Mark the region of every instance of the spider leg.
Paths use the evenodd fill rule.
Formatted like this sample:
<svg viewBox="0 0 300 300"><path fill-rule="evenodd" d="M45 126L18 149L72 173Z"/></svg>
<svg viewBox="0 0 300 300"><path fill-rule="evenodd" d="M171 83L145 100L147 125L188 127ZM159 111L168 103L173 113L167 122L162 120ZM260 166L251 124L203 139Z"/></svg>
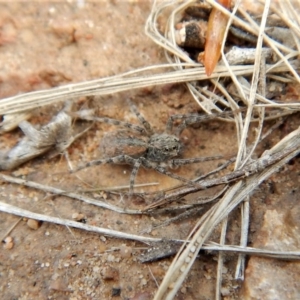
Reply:
<svg viewBox="0 0 300 300"><path fill-rule="evenodd" d="M118 120L116 119L105 117L95 117L91 115L84 115L86 116L81 116L81 119L84 120L89 121L100 122L117 126L121 126L137 132L145 134L147 131L146 129L140 126L123 121Z"/></svg>
<svg viewBox="0 0 300 300"><path fill-rule="evenodd" d="M142 157L140 159L142 163L143 166L150 169L153 169L160 173L175 179L185 183L189 185L195 186L199 186L199 184L198 184L193 181L180 176L169 171L163 166L159 163L155 162L152 162Z"/></svg>
<svg viewBox="0 0 300 300"><path fill-rule="evenodd" d="M201 157L196 158L180 159L172 159L167 162L168 163L170 167L175 167L184 165L197 163L207 161L222 159L225 157L221 155L215 155L217 156Z"/></svg>
<svg viewBox="0 0 300 300"><path fill-rule="evenodd" d="M176 114L178 115L171 115L168 119L166 125L166 133L171 134L173 130L173 122L176 120L180 120L187 116L188 115L182 115Z"/></svg>
<svg viewBox="0 0 300 300"><path fill-rule="evenodd" d="M136 159L130 176L130 186L129 193L129 197L130 199L133 193L133 190L136 176L139 168L142 163L141 159Z"/></svg>
<svg viewBox="0 0 300 300"><path fill-rule="evenodd" d="M108 158L96 160L91 161L82 166L69 172L74 173L80 170L93 166L104 164L121 164L123 163L133 165L133 169L130 176L130 180L129 199L132 195L136 176L139 168L142 163L141 159L140 158L136 159L131 157L132 156L124 155L121 155L110 158Z"/></svg>
<svg viewBox="0 0 300 300"><path fill-rule="evenodd" d="M181 132L187 127L193 124L199 123L208 120L217 118L232 117L237 113L241 112L242 110L243 109L239 109L235 111L230 111L219 113L208 115L189 114L181 115L176 115L170 116L167 122L166 127L166 131L168 132L172 132L173 128L173 124L175 120L182 120L181 124L176 128L175 134L176 136L180 136Z"/></svg>
<svg viewBox="0 0 300 300"><path fill-rule="evenodd" d="M185 178L176 174L171 172L164 168L159 166L158 166L154 168L156 171L160 173L175 179L180 181L189 185L195 186L199 186L199 184L191 180Z"/></svg>
<svg viewBox="0 0 300 300"><path fill-rule="evenodd" d="M130 106L132 111L134 112L138 119L145 129L147 134L150 136L154 134L153 130L150 124L140 113L135 105L129 101Z"/></svg>
<svg viewBox="0 0 300 300"><path fill-rule="evenodd" d="M82 166L81 166L70 172L73 173L83 169L93 166L104 164L120 164L124 163L126 164L135 165L136 159L132 158L131 156L125 155L121 155L110 158L107 158L96 160L91 161Z"/></svg>
<svg viewBox="0 0 300 300"><path fill-rule="evenodd" d="M166 129L167 132L172 132L173 128L173 124L175 120L182 120L181 124L177 127L175 134L177 136L179 136L184 129L188 126L197 123L214 118L216 118L216 115L207 115L187 114L181 114L183 115L177 114L179 115L174 115L170 116L167 122Z"/></svg>

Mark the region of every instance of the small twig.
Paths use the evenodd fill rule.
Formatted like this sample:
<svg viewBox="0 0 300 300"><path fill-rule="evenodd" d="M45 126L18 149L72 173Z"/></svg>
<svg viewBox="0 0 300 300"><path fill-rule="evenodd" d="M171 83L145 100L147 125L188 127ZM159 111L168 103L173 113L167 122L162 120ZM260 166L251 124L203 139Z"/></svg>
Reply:
<svg viewBox="0 0 300 300"><path fill-rule="evenodd" d="M157 287L159 287L159 285L151 269L149 265L148 266L149 271L151 275L151 276L153 279Z"/></svg>
<svg viewBox="0 0 300 300"><path fill-rule="evenodd" d="M249 221L250 211L249 196L247 196L241 207L241 231L240 246L242 247L246 247L247 245L248 237ZM244 279L245 259L245 255L243 254L239 254L236 269L235 275L235 279L239 279L242 280Z"/></svg>
<svg viewBox="0 0 300 300"><path fill-rule="evenodd" d="M249 247L244 247L232 245L220 245L213 242L208 242L203 245L202 250L213 251L222 251L242 254L256 256L265 257L277 259L290 260L300 260L300 251L275 251L267 249L261 249Z"/></svg>
<svg viewBox="0 0 300 300"><path fill-rule="evenodd" d="M122 186L116 186L108 187L100 186L95 188L89 189L78 189L77 192L87 193L90 192L104 191L111 192L109 191L121 190L128 189L131 187L128 185L124 185ZM141 187L156 186L160 184L157 182L151 182L149 183L136 184L135 183L134 188Z"/></svg>
<svg viewBox="0 0 300 300"><path fill-rule="evenodd" d="M73 221L66 219L49 216L32 212L12 205L0 201L0 211L16 215L33 219L62 225L80 229L105 235L118 238L125 239L134 240L146 243L149 242L158 242L163 239L157 238L145 237L126 233L118 231L85 224L79 222Z"/></svg>
<svg viewBox="0 0 300 300"><path fill-rule="evenodd" d="M241 230L240 245L245 247L247 245L250 214L249 196L247 196L245 200L242 204L240 210L241 208ZM258 127L256 131L256 135L255 140L251 147L249 151L247 151L246 156L242 162L241 167L249 160L257 146L261 138L263 127L265 112L265 108L260 108L262 109L258 109L259 116L259 120ZM266 79L265 58L265 54L261 51L261 58L260 62L259 71L258 92L265 98L266 84ZM245 255L239 254L235 274L235 278L243 280L244 278L245 259Z"/></svg>
<svg viewBox="0 0 300 300"><path fill-rule="evenodd" d="M127 208L123 209L119 207L103 202L99 200L95 200L92 198L88 197L75 193L65 191L60 189L45 185L34 182L12 177L7 175L1 174L0 175L0 180L16 184L27 186L48 193L64 196L82 201L86 203L90 204L107 209L123 214L142 214L142 212L138 210L128 209Z"/></svg>
<svg viewBox="0 0 300 300"><path fill-rule="evenodd" d="M0 241L4 241L4 240L12 231L20 222L22 219L23 218L19 218L6 232L0 239Z"/></svg>
<svg viewBox="0 0 300 300"><path fill-rule="evenodd" d="M217 277L216 282L216 292L215 299L217 300L221 299L221 292L222 280L223 262L223 253L219 251L218 256ZM222 245L222 247L225 243L227 226L228 221L228 217L226 217L222 222L222 227L220 239L220 245Z"/></svg>
<svg viewBox="0 0 300 300"><path fill-rule="evenodd" d="M152 226L152 229L156 229L162 227L167 226L172 223L178 221L192 216L196 214L204 208L202 207L194 207L191 209L187 210L180 214L172 218L170 218L163 222L159 224Z"/></svg>

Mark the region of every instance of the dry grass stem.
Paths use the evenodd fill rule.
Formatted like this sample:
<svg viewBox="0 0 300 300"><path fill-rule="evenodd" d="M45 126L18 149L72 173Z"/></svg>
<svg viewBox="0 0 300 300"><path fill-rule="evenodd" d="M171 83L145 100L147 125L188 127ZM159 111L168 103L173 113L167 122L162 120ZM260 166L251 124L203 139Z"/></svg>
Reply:
<svg viewBox="0 0 300 300"><path fill-rule="evenodd" d="M103 201L97 200L77 193L65 191L64 190L49 186L30 181L21 179L6 175L2 174L0 174L0 180L7 182L25 186L42 191L42 192L65 196L74 199L82 201L86 203L117 212L123 214L141 214L141 211L137 210L129 209L124 209L110 204Z"/></svg>

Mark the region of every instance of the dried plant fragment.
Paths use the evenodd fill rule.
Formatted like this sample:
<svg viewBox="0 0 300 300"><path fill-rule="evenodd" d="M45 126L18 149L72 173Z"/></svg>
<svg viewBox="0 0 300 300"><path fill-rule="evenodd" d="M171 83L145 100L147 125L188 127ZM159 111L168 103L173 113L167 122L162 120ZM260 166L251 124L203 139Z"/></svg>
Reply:
<svg viewBox="0 0 300 300"><path fill-rule="evenodd" d="M255 60L255 53L256 49L254 48L242 48L234 46L235 47L232 47L230 51L225 55L227 60L230 65L240 65L254 64ZM275 56L272 50L268 48L262 48L262 53L264 54L267 63L276 61L274 56Z"/></svg>
<svg viewBox="0 0 300 300"><path fill-rule="evenodd" d="M198 1L200 2L193 3L193 5L187 7L184 12L184 18L187 19L192 19L196 18L199 19L203 19L208 20L209 13L211 12L211 7L208 3Z"/></svg>
<svg viewBox="0 0 300 300"><path fill-rule="evenodd" d="M35 128L27 121L22 121L19 125L25 136L16 146L6 153L3 153L0 157L0 169L6 170L15 168L33 158L52 150L56 153L63 152L74 140L71 127L71 117L62 110L50 123L44 126L39 130Z"/></svg>
<svg viewBox="0 0 300 300"><path fill-rule="evenodd" d="M179 46L189 48L204 49L206 32L207 30L207 23L203 21L199 20L201 21L194 21L183 23L181 23L177 24L177 29L175 32L175 36L176 42Z"/></svg>
<svg viewBox="0 0 300 300"><path fill-rule="evenodd" d="M280 27L267 27L265 31L270 37L288 47L292 49L296 49L296 44L295 40L293 36L293 32L288 28Z"/></svg>
<svg viewBox="0 0 300 300"><path fill-rule="evenodd" d="M3 116L3 120L0 124L0 133L6 132L10 131L14 129L18 126L20 122L26 120L31 116L31 112L30 111L26 111L24 112L17 113L15 114L7 114Z"/></svg>
<svg viewBox="0 0 300 300"><path fill-rule="evenodd" d="M183 243L179 242L163 239L165 240L159 241L161 242L152 243L150 248L140 255L139 260L143 263L150 262L169 257L177 253Z"/></svg>
<svg viewBox="0 0 300 300"><path fill-rule="evenodd" d="M221 55L221 47L223 40L228 19L222 12L215 8L213 8L209 17L207 33L205 46L204 59L204 63L206 75L209 76L211 75ZM229 10L231 4L231 0L219 0L218 2L223 6Z"/></svg>

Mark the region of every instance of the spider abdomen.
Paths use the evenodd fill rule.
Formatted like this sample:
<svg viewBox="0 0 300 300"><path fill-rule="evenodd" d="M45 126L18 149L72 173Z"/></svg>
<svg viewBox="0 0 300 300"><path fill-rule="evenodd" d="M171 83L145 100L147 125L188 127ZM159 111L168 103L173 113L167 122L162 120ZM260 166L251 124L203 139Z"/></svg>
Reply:
<svg viewBox="0 0 300 300"><path fill-rule="evenodd" d="M139 136L137 137L125 130L124 131L116 131L110 132L105 134L101 141L99 148L101 153L104 158L112 157L120 155L127 155L136 158L143 156L146 152L148 146L147 143L147 139Z"/></svg>

